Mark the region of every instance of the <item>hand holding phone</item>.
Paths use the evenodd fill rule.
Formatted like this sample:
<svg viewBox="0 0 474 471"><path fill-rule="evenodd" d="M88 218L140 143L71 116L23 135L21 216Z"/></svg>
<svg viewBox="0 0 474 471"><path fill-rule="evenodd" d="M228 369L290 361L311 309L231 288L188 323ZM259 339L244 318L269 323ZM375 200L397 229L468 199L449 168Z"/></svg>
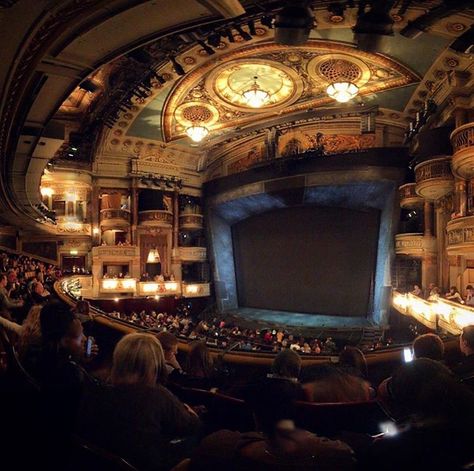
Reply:
<svg viewBox="0 0 474 471"><path fill-rule="evenodd" d="M94 343L94 339L92 336L88 336L90 337L87 337L85 353L86 357L90 358L92 353L92 347Z"/></svg>
<svg viewBox="0 0 474 471"><path fill-rule="evenodd" d="M405 363L408 363L412 361L414 357L414 354L411 348L406 347L406 348L403 349L403 358Z"/></svg>

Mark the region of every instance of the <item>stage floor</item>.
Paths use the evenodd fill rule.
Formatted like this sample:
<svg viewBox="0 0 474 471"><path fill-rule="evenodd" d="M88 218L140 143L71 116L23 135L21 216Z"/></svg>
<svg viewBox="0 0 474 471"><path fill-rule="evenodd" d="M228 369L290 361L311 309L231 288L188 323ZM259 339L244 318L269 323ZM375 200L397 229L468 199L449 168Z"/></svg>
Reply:
<svg viewBox="0 0 474 471"><path fill-rule="evenodd" d="M242 318L240 319L271 325L275 325L317 329L326 328L335 328L360 329L368 327L375 327L376 325L367 319L360 317L319 315L303 313L247 308L239 308L237 309L225 311L222 315Z"/></svg>

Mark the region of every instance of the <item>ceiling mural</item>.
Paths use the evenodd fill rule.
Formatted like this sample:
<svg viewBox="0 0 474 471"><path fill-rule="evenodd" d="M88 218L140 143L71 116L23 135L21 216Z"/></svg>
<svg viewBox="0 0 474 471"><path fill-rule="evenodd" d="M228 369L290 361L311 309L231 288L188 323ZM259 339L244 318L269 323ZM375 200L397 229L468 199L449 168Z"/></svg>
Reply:
<svg viewBox="0 0 474 471"><path fill-rule="evenodd" d="M349 45L323 41L312 41L303 47L290 49L273 43L265 43L241 49L208 61L184 77L171 92L165 103L162 115L163 136L166 142L182 138L189 123L196 122L204 125L214 132L233 126L243 126L257 120L264 120L273 115L285 115L319 106L330 105L335 102L325 93L328 85L336 81L345 81L353 83L359 87L359 95L362 96L416 84L421 79L416 73L394 60L382 55L363 52ZM257 109L247 105L243 96L246 89L252 86L253 80L258 81L258 87L265 90L270 96L267 104Z"/></svg>

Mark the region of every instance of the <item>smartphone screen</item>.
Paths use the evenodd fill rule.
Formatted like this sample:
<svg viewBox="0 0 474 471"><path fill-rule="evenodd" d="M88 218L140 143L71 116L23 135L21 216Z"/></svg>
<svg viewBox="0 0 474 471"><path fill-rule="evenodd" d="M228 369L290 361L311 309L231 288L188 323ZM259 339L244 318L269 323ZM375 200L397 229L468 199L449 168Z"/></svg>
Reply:
<svg viewBox="0 0 474 471"><path fill-rule="evenodd" d="M90 357L92 349L93 339L92 337L88 337L86 343L86 356L89 357Z"/></svg>
<svg viewBox="0 0 474 471"><path fill-rule="evenodd" d="M413 356L414 356L412 351L411 348L404 348L403 351L403 358L405 363L411 362L413 360Z"/></svg>

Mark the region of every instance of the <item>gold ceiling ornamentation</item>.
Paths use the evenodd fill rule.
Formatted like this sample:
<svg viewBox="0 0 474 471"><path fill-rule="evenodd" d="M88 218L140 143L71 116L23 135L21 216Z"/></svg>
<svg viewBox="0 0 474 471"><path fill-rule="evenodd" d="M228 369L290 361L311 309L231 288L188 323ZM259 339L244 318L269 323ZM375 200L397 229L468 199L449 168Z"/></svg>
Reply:
<svg viewBox="0 0 474 471"><path fill-rule="evenodd" d="M301 112L313 108L331 106L335 103L325 92L329 84L339 80L355 84L361 96L401 87L420 81L420 77L408 68L387 56L361 51L350 45L320 40L312 40L303 46L291 49L271 42L251 45L234 50L218 57L211 57L180 80L167 96L162 114L162 128L165 142L185 138L185 128L191 124L190 116L199 118L194 121L204 125L209 129L211 138L228 128L242 127L259 122L264 123L279 116ZM253 108L247 105L241 94L254 83L254 76L258 76L259 87L269 93L269 101L259 108Z"/></svg>
<svg viewBox="0 0 474 471"><path fill-rule="evenodd" d="M256 76L259 88L268 93L269 97L268 103L264 105L265 109L275 108L297 100L301 94L303 84L293 69L273 61L255 60L245 59L222 65L211 72L206 80L205 85L224 106L234 110L260 113L261 109L250 107L242 95L253 86Z"/></svg>

